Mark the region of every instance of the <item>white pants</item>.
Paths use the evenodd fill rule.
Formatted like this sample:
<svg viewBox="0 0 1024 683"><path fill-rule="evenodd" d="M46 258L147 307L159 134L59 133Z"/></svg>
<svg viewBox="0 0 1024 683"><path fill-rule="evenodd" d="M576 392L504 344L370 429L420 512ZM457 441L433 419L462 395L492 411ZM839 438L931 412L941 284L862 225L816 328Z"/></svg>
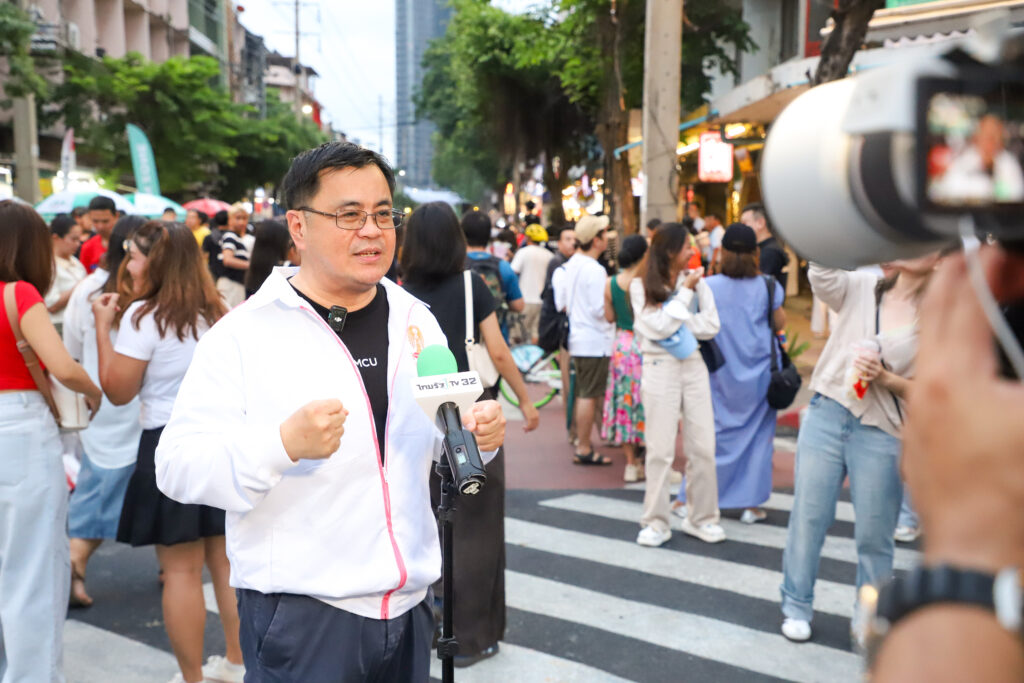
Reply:
<svg viewBox="0 0 1024 683"><path fill-rule="evenodd" d="M683 361L663 354L644 356L642 373L641 394L645 412L646 480L642 526L651 526L660 532L669 531L670 495L669 475L676 453L676 440L681 416L684 424L684 451L686 458L686 491L689 520L696 526L719 522L717 479L715 460L715 429L709 375L701 354L696 351Z"/></svg>
<svg viewBox="0 0 1024 683"><path fill-rule="evenodd" d="M226 277L219 277L216 283L218 291L224 299L228 309L232 309L245 301L245 289L243 285Z"/></svg>
<svg viewBox="0 0 1024 683"><path fill-rule="evenodd" d="M42 396L36 391L0 393L0 674L2 683L62 683L63 628L69 598L70 564L67 530L68 493L61 453L62 449L57 426Z"/></svg>

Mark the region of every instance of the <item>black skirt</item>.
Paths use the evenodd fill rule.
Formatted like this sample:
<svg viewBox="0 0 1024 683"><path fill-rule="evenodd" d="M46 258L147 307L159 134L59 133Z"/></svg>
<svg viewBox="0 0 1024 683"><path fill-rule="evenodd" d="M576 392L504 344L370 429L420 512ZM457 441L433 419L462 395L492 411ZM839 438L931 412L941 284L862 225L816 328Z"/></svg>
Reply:
<svg viewBox="0 0 1024 683"><path fill-rule="evenodd" d="M225 514L223 510L201 505L179 503L164 495L157 487L154 462L155 452L163 427L143 430L139 444L137 461L126 492L117 534L117 541L137 546L154 545L173 545L225 534Z"/></svg>

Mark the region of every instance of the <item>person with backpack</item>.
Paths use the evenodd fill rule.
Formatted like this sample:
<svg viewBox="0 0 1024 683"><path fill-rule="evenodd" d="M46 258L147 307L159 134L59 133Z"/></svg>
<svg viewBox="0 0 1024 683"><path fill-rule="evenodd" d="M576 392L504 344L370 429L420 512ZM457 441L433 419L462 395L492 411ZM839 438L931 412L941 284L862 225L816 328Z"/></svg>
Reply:
<svg viewBox="0 0 1024 683"><path fill-rule="evenodd" d="M497 311L499 324L503 336L508 342L508 332L507 315L509 311L522 312L525 307L525 302L519 286L518 278L508 262L494 256L487 252L491 231L491 222L487 214L477 211L470 211L463 215L461 225L467 244L467 254L466 267L483 278L498 305Z"/></svg>

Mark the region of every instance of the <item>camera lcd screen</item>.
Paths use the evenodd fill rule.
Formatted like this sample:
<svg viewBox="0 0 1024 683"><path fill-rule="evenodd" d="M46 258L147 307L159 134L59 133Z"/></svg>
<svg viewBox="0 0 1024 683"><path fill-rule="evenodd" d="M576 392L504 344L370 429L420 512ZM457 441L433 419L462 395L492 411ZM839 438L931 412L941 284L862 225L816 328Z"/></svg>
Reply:
<svg viewBox="0 0 1024 683"><path fill-rule="evenodd" d="M1024 86L1015 82L983 82L967 80L924 92L924 187L926 200L936 208L951 210L994 210L1024 207Z"/></svg>

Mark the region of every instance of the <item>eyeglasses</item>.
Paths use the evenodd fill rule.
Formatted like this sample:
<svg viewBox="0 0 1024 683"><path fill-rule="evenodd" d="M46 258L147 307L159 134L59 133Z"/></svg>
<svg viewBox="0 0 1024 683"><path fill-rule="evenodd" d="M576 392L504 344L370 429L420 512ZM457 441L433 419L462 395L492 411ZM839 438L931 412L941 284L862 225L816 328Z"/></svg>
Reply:
<svg viewBox="0 0 1024 683"><path fill-rule="evenodd" d="M298 207L297 210L308 212L335 219L337 227L343 230L357 231L363 228L368 218L373 215L375 224L380 230L394 229L402 225L405 215L402 211L390 209L381 209L372 213L355 209L346 209L331 213L320 211L307 207Z"/></svg>

